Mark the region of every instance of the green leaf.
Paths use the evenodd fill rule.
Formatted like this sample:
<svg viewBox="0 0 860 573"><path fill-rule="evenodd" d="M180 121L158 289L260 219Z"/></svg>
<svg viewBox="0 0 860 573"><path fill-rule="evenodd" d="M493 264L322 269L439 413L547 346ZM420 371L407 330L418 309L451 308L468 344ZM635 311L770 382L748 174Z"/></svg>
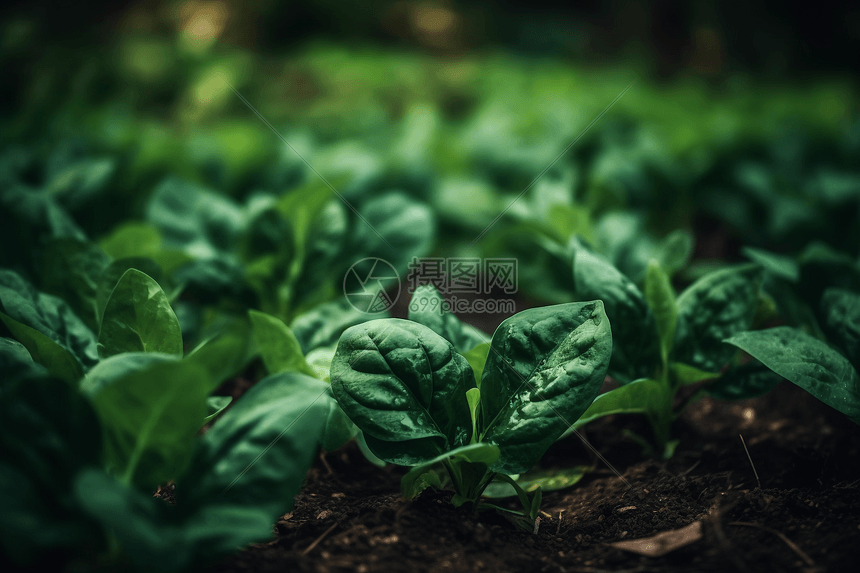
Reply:
<svg viewBox="0 0 860 573"><path fill-rule="evenodd" d="M485 468L489 468L498 460L500 453L497 446L487 443L476 443L457 448L417 465L401 478L401 494L406 499L412 499L429 486L442 488L437 474L432 468L438 464L449 462L454 465L469 464L480 464Z"/></svg>
<svg viewBox="0 0 860 573"><path fill-rule="evenodd" d="M329 408L326 417L326 422L322 442L322 448L328 451L332 451L337 450L358 434L359 429L350 419L334 399L328 400Z"/></svg>
<svg viewBox="0 0 860 573"><path fill-rule="evenodd" d="M375 455L391 463L413 465L424 462L450 450L467 444L471 427L466 391L475 385L471 367L449 342L423 325L400 319L380 319L349 328L341 338L332 364L331 377L334 395L345 412L364 433L368 445Z"/></svg>
<svg viewBox="0 0 860 573"><path fill-rule="evenodd" d="M72 384L77 384L83 375L83 370L79 361L67 350L40 332L14 320L4 313L0 312L0 320L23 345L27 350L34 361L45 367L49 373Z"/></svg>
<svg viewBox="0 0 860 573"><path fill-rule="evenodd" d="M299 490L318 449L326 418L327 385L315 379L296 373L281 373L264 378L243 395L196 444L189 469L177 484L177 499L181 500L185 511L192 513L207 506L216 505L239 506L260 511L269 517L268 528L260 532L264 538L270 535L271 523L293 507L293 497Z"/></svg>
<svg viewBox="0 0 860 573"><path fill-rule="evenodd" d="M336 351L336 345L329 347L323 347L315 349L308 353L305 359L307 363L315 372L315 377L326 382L330 382L330 376L331 364Z"/></svg>
<svg viewBox="0 0 860 573"><path fill-rule="evenodd" d="M165 505L152 497L150 492L140 492L127 487L101 470L89 469L79 474L74 482L74 490L78 503L84 512L97 521L119 542L125 556L139 570L151 568L171 573L184 569L191 561L193 554L188 544L184 542L182 528L172 520Z"/></svg>
<svg viewBox="0 0 860 573"><path fill-rule="evenodd" d="M186 361L156 360L145 369L133 370L100 384L87 385L86 390L90 396L102 422L105 435L105 458L109 468L124 484L132 484L148 492L162 482L179 477L187 465L194 439L206 414L206 399L213 386L208 373L198 365Z"/></svg>
<svg viewBox="0 0 860 573"><path fill-rule="evenodd" d="M708 371L719 371L735 352L732 348L721 343L724 339L744 331L750 327L755 314L762 277L762 270L756 265L747 265L710 273L698 280L685 290L677 299L678 322L672 359Z"/></svg>
<svg viewBox="0 0 860 573"><path fill-rule="evenodd" d="M362 312L351 306L347 300L343 298L338 300L321 304L309 311L299 316L292 322L291 327L305 354L316 348L335 345L342 334L347 328L367 321L370 315ZM374 313L373 318L381 316Z"/></svg>
<svg viewBox="0 0 860 573"><path fill-rule="evenodd" d="M576 298L582 301L598 299L603 301L606 314L611 324L613 344L609 375L624 383L640 377L651 375L660 362L660 343L654 316L644 296L634 283L604 259L596 254L577 238L570 243L574 253L573 271Z"/></svg>
<svg viewBox="0 0 860 573"><path fill-rule="evenodd" d="M480 403L480 390L477 388L471 388L466 393L466 397L472 422L472 431L470 443L476 443L478 439L478 431L477 427L478 421L478 410Z"/></svg>
<svg viewBox="0 0 860 573"><path fill-rule="evenodd" d="M482 440L498 444L503 455L492 470L508 474L521 473L531 468L551 444L583 414L599 391L605 376L611 353L612 341L610 326L600 301L528 309L504 321L494 334L481 385Z"/></svg>
<svg viewBox="0 0 860 573"><path fill-rule="evenodd" d="M120 225L113 230L110 235L101 240L100 245L108 255L114 259L135 258L154 258L162 251L162 241L161 234L157 228L151 224L139 222L129 222Z"/></svg>
<svg viewBox="0 0 860 573"><path fill-rule="evenodd" d="M824 294L821 301L821 313L824 317L823 327L828 336L845 355L856 369L860 369L860 294L841 289L828 289Z"/></svg>
<svg viewBox="0 0 860 573"><path fill-rule="evenodd" d="M670 378L676 386L690 385L707 380L718 378L722 375L718 372L710 372L699 369L689 365L677 362L673 362L669 364L669 370Z"/></svg>
<svg viewBox="0 0 860 573"><path fill-rule="evenodd" d="M244 320L235 322L227 326L186 355L185 360L196 363L208 371L215 387L241 372L245 366L249 363L257 351L254 347L249 327Z"/></svg>
<svg viewBox="0 0 860 573"><path fill-rule="evenodd" d="M56 297L38 292L28 282L12 271L0 269L0 310L12 320L26 327L20 331L29 333L28 328L36 331L68 351L79 364L79 371L92 366L98 361L95 335L72 311L67 303ZM48 352L45 345L32 341L40 337L29 334L20 334L28 339L19 339L28 349L38 362L37 353L45 356ZM7 323L7 328L12 329L11 323Z"/></svg>
<svg viewBox="0 0 860 573"><path fill-rule="evenodd" d="M675 300L675 295L668 276L657 261L652 259L648 265L645 282L645 298L654 315L658 334L659 333L661 353L664 365L668 363L668 357L673 345L678 316L677 306Z"/></svg>
<svg viewBox="0 0 860 573"><path fill-rule="evenodd" d="M210 423L216 416L226 409L228 405L232 402L232 397L228 396L211 396L206 399L206 415L203 421L203 425Z"/></svg>
<svg viewBox="0 0 860 573"><path fill-rule="evenodd" d="M34 362L29 351L19 342L10 338L0 337L0 370L3 374L0 385L10 382L14 379L36 376L40 376L47 374L47 370L41 365Z"/></svg>
<svg viewBox="0 0 860 573"><path fill-rule="evenodd" d="M792 327L778 327L772 329L741 333L724 341L750 354L776 373L799 386L820 400L843 413L854 421L860 424L860 377L847 359L827 344Z"/></svg>
<svg viewBox="0 0 860 573"><path fill-rule="evenodd" d="M100 357L105 358L119 353L136 351L166 353L181 356L184 351L179 323L166 296L157 282L144 273L132 268L124 273L110 295L103 315L98 345Z"/></svg>
<svg viewBox="0 0 860 573"><path fill-rule="evenodd" d="M669 233L661 242L655 255L658 263L668 276L671 277L686 267L693 253L694 244L694 240L691 234L685 230L679 229Z"/></svg>
<svg viewBox="0 0 860 573"><path fill-rule="evenodd" d="M357 260L367 257L376 257L386 260L399 272L405 271L409 262L415 257L426 255L431 249L435 233L435 220L432 210L426 205L402 193L390 193L367 200L360 210L364 220L356 219L353 224L354 232L350 247Z"/></svg>
<svg viewBox="0 0 860 573"><path fill-rule="evenodd" d="M525 492L533 492L539 488L543 491L555 491L571 487L580 481L592 468L588 466L574 466L576 467L548 470L536 469L515 477L510 475ZM483 496L490 498L507 498L516 496L517 492L512 485L504 481L493 481L484 491Z"/></svg>
<svg viewBox="0 0 860 573"><path fill-rule="evenodd" d="M97 246L91 243L71 238L54 239L45 246L41 262L41 287L43 291L63 298L92 331L98 330L99 318L97 307L97 289L100 276L110 262L110 258Z"/></svg>
<svg viewBox="0 0 860 573"><path fill-rule="evenodd" d="M248 313L253 327L254 337L260 349L267 371L271 374L294 371L316 377L316 371L307 364L298 341L290 328L279 319L261 312L249 309Z"/></svg>
<svg viewBox="0 0 860 573"><path fill-rule="evenodd" d="M42 377L17 377L5 371L0 388L0 514L0 542L5 563L11 561L15 570L41 570L45 567L55 567L60 556L70 561L79 557L86 558L101 549L102 534L98 525L81 513L71 498L70 491L73 477L84 468L98 464L101 431L97 417L88 401L73 388L61 380Z"/></svg>
<svg viewBox="0 0 860 573"><path fill-rule="evenodd" d="M200 186L173 178L169 178L158 186L151 198L146 211L146 220L160 230L165 246L178 248L195 257L203 259L216 258L233 249L246 222L243 210L228 198L208 190Z"/></svg>
<svg viewBox="0 0 860 573"><path fill-rule="evenodd" d="M93 397L106 388L125 376L147 369L155 365L171 362L176 362L178 357L171 355L156 353L131 352L113 356L103 360L88 372L80 384L80 391L88 396Z"/></svg>
<svg viewBox="0 0 860 573"><path fill-rule="evenodd" d="M469 363L473 370L475 376L477 388L480 388L481 380L490 349L490 344L488 341L483 343L479 344L467 352L463 353L463 355Z"/></svg>
<svg viewBox="0 0 860 573"><path fill-rule="evenodd" d="M476 329L460 321L455 314L451 312L447 302L441 296L433 285L424 285L417 288L413 294L409 307L408 319L426 326L453 344L458 351L464 354L477 345L486 342L488 337L483 335Z"/></svg>
<svg viewBox="0 0 860 573"><path fill-rule="evenodd" d="M774 276L792 283L797 283L800 275L799 265L796 261L789 257L777 254L767 251L750 247L744 247L741 251L746 257L755 263L759 264L764 270Z"/></svg>
<svg viewBox="0 0 860 573"><path fill-rule="evenodd" d="M574 425L577 429L601 417L614 414L646 414L649 418L658 419L666 417L671 413L672 401L673 397L668 386L659 380L651 379L640 379L629 384L622 386L598 396Z"/></svg>
<svg viewBox="0 0 860 573"><path fill-rule="evenodd" d="M163 275L161 267L149 258L123 258L112 262L105 268L99 277L97 285L96 300L98 319L100 325L110 295L125 272L132 268L141 271L163 285Z"/></svg>

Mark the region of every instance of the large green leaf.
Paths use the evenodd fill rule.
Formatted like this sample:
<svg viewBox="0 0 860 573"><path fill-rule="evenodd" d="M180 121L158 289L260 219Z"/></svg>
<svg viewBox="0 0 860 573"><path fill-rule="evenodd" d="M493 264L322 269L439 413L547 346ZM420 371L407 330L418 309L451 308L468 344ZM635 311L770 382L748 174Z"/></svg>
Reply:
<svg viewBox="0 0 860 573"><path fill-rule="evenodd" d="M824 317L823 326L828 336L842 351L856 369L860 370L860 294L841 289L828 289L824 294L821 301L821 313Z"/></svg>
<svg viewBox="0 0 860 573"><path fill-rule="evenodd" d="M606 314L611 323L613 346L609 374L624 383L637 378L651 375L660 362L660 343L654 316L644 296L635 284L607 261L595 253L577 238L570 243L574 253L573 270L576 298L582 301L598 299L603 301Z"/></svg>
<svg viewBox="0 0 860 573"><path fill-rule="evenodd" d="M294 495L298 492L318 448L326 419L327 402L331 400L327 395L327 385L321 381L296 373L284 373L269 376L259 382L239 399L196 444L189 469L177 483L177 499L181 500L184 513L194 513L207 506L239 506L259 510L269 517L268 526L258 530L259 539L269 536L272 522L292 507Z"/></svg>
<svg viewBox="0 0 860 573"><path fill-rule="evenodd" d="M249 310L248 314L253 325L254 337L260 350L264 364L270 374L294 371L316 377L316 371L307 364L298 341L290 328L277 318L255 310Z"/></svg>
<svg viewBox="0 0 860 573"><path fill-rule="evenodd" d="M672 359L709 371L718 371L735 353L732 348L722 344L723 340L749 328L755 315L763 271L756 265L746 265L714 272L699 279L684 291L677 299L678 320Z"/></svg>
<svg viewBox="0 0 860 573"><path fill-rule="evenodd" d="M165 353L181 356L184 351L179 323L166 296L157 282L144 273L132 268L125 272L113 290L107 302L102 320L98 343L99 355L104 358L120 353L139 351Z"/></svg>
<svg viewBox="0 0 860 573"><path fill-rule="evenodd" d="M109 361L117 365L106 373L93 371L101 378L98 382L86 381L82 388L90 396L103 424L105 436L105 459L112 473L124 482L149 491L164 481L177 478L187 465L194 439L207 412L207 397L213 386L208 371L193 362L174 360L157 354L151 358L133 354L117 356ZM134 369L134 363L138 363L143 367Z"/></svg>
<svg viewBox="0 0 860 573"><path fill-rule="evenodd" d="M409 307L408 318L429 328L452 343L460 353L465 353L479 344L486 342L489 337L481 334L478 330L462 322L448 309L446 301L441 296L433 285L427 285L419 286L413 294Z"/></svg>
<svg viewBox="0 0 860 573"><path fill-rule="evenodd" d="M93 365L98 361L95 337L94 333L73 313L67 303L56 297L38 292L28 282L12 271L0 269L0 309L7 318L4 322L10 331L16 331L15 336L28 348L36 361L50 354L55 354L46 340L53 341L70 355L61 362L73 361L78 363L76 368L72 368L76 374ZM56 372L70 372L65 367ZM18 327L9 320L22 326Z"/></svg>
<svg viewBox="0 0 860 573"><path fill-rule="evenodd" d="M474 386L473 372L468 363L449 342L423 325L400 319L380 319L349 328L341 338L332 364L331 383L335 397L348 416L363 430L368 446L381 459L394 463L413 465L429 460L444 452L468 444L471 422L465 392Z"/></svg>
<svg viewBox="0 0 860 573"><path fill-rule="evenodd" d="M799 330L785 326L760 331L744 332L727 339L726 343L741 349L756 358L773 371L802 388L820 400L843 413L854 421L860 424L860 376L847 359L827 344Z"/></svg>
<svg viewBox="0 0 860 573"><path fill-rule="evenodd" d="M481 389L482 440L499 445L502 455L492 469L507 474L521 473L531 468L554 441L582 415L595 398L605 377L611 354L612 340L610 325L600 301L528 309L504 321L495 332L483 374Z"/></svg>

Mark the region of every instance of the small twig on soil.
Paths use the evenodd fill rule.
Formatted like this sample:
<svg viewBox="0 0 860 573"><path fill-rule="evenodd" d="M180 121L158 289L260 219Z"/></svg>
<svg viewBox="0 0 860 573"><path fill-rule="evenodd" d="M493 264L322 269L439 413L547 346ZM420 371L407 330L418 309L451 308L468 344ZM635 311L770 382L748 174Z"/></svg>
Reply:
<svg viewBox="0 0 860 573"><path fill-rule="evenodd" d="M701 463L701 459L700 461L695 462L692 466L679 475L678 477L683 477L687 475Z"/></svg>
<svg viewBox="0 0 860 573"><path fill-rule="evenodd" d="M761 489L761 484L755 467L748 450L743 438L743 436L739 434L742 443L745 450L755 476L758 485L758 489Z"/></svg>
<svg viewBox="0 0 860 573"><path fill-rule="evenodd" d="M334 523L333 525L328 528L328 529L309 545L306 549L302 551L300 555L304 556L311 552L322 540L338 526L338 523Z"/></svg>
<svg viewBox="0 0 860 573"><path fill-rule="evenodd" d="M805 562L808 567L815 567L815 562L793 542L780 532L757 523L743 522L729 522L728 525L754 527L767 531L777 536Z"/></svg>
<svg viewBox="0 0 860 573"><path fill-rule="evenodd" d="M325 457L325 452L321 451L319 455L319 458L323 464L327 471L327 475L334 475L334 471L333 470L328 462Z"/></svg>
<svg viewBox="0 0 860 573"><path fill-rule="evenodd" d="M557 537L560 534L564 510L560 510L558 520L558 524L556 534Z"/></svg>

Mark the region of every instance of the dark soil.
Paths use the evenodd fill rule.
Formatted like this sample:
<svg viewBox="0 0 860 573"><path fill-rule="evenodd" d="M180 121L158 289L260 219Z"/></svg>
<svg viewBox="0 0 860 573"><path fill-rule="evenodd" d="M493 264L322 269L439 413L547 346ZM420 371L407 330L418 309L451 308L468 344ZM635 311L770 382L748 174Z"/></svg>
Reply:
<svg viewBox="0 0 860 573"><path fill-rule="evenodd" d="M665 462L644 458L640 447L624 436L625 429L647 434L647 427L634 417L611 417L587 427L586 438L624 477L629 486L602 464L572 489L545 493L539 530L536 535L519 529L494 513L472 514L449 505L450 494L427 491L411 503L398 496L402 468L372 466L352 444L337 452L325 452L309 473L306 486L296 498L295 508L275 524L276 538L269 543L256 545L217 565L212 572L257 571L369 572L376 571L542 571L546 572L653 571L782 571L791 572L856 571L860 558L860 427L792 385L787 382L765 397L726 404L705 398L690 406L673 431L682 440L673 458ZM660 557L648 557L610 546L613 542L647 537L697 522L701 522L701 539ZM544 467L565 467L594 461L580 440L575 437L556 444L544 458ZM738 434L742 434L761 483L760 487Z"/></svg>

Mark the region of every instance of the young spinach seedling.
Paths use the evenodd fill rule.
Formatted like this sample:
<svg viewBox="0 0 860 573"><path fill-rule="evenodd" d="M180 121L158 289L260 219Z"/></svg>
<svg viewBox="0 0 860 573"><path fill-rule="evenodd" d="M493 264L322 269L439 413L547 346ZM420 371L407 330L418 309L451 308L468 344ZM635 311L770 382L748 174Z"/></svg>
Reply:
<svg viewBox="0 0 860 573"><path fill-rule="evenodd" d="M332 392L344 411L364 433L370 451L385 461L413 467L400 482L403 496L410 499L428 487L442 488L449 484L454 491L453 504L478 509L480 496L496 475L505 476L522 473L531 468L551 445L592 403L605 377L612 347L611 328L600 300L529 309L504 321L494 333L479 384L469 363L450 342L423 324L401 319L381 319L354 326L342 334L331 366ZM541 493L530 496L510 479L523 503L525 520L537 514ZM435 470L444 467L442 476Z"/></svg>

